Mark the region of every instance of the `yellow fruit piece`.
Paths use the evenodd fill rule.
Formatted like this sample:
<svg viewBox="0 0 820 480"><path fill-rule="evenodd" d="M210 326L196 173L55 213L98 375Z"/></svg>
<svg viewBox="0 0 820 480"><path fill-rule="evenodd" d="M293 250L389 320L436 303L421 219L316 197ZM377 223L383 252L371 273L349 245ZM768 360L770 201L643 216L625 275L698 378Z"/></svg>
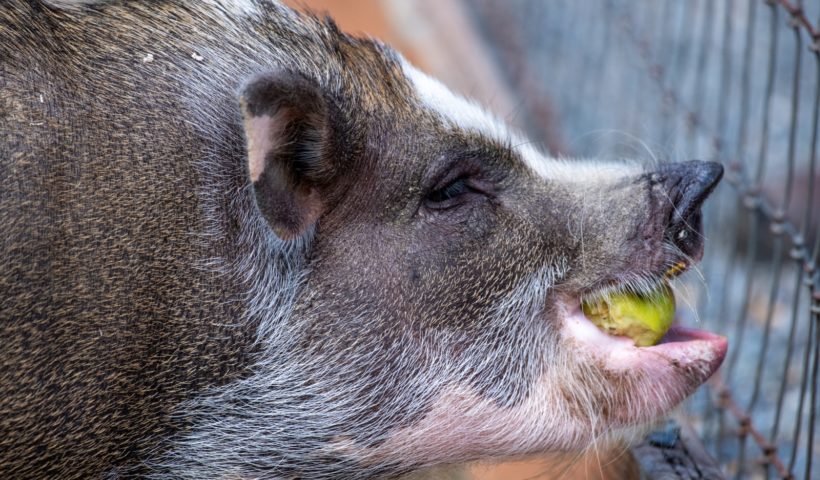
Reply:
<svg viewBox="0 0 820 480"><path fill-rule="evenodd" d="M668 284L664 284L654 291L648 294L622 293L612 295L606 300L600 300L593 302L582 301L582 309L587 318L605 332L612 335L630 337L637 347L656 345L669 329L674 319L675 313L675 299L672 291Z"/></svg>

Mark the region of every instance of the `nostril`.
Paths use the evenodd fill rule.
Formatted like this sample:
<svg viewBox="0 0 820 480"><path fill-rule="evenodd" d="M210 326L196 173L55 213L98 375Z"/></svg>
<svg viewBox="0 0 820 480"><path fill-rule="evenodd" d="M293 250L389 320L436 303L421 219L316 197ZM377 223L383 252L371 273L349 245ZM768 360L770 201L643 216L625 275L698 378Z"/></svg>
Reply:
<svg viewBox="0 0 820 480"><path fill-rule="evenodd" d="M692 213L671 224L667 228L667 232L666 236L667 240L678 247L683 253L692 257L699 257L700 252L703 244L702 231L702 221L700 209L695 209Z"/></svg>
<svg viewBox="0 0 820 480"><path fill-rule="evenodd" d="M650 177L653 183L660 184L668 200L666 204L668 211L666 230L666 239L680 248L683 253L692 256L699 256L702 245L701 225L702 221L700 208L704 201L714 189L723 175L723 166L714 162L690 161L664 165Z"/></svg>

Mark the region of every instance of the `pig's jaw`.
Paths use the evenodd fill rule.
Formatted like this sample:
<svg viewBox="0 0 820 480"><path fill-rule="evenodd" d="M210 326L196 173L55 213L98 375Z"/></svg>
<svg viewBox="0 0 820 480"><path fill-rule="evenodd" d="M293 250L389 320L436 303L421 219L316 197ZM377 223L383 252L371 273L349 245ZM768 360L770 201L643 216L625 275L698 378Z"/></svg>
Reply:
<svg viewBox="0 0 820 480"><path fill-rule="evenodd" d="M436 399L422 418L409 426L392 431L384 442L373 448L364 448L352 441L341 439L331 447L335 452L358 459L363 465L373 465L399 458L423 459L427 465L485 459L491 456L502 458L545 452L575 451L597 447L613 440L634 440L653 421L670 410L689 395L717 369L726 352L726 340L719 336L678 327L673 328L658 346L636 348L630 339L608 336L586 319L580 309L580 302L554 296L551 306L532 318L537 323L555 326L557 335L537 336L546 342L539 351L534 343L524 342L515 353L547 357L544 371L533 379L527 395L515 405L500 405L468 383L455 382L439 391ZM519 306L527 304L551 283L537 275L517 294Z"/></svg>
<svg viewBox="0 0 820 480"><path fill-rule="evenodd" d="M512 407L501 406L482 395L469 385L455 384L444 390L420 422L392 432L385 442L372 449L362 448L354 443L341 440L331 448L337 452L355 458L364 465L373 465L399 458L424 459L426 466L497 458L501 459L550 452L580 451L589 448L596 448L614 441L633 440L644 431L643 425L608 426L593 415L600 406L589 403L581 407L584 411L583 418L578 418L578 404L567 402L567 385L560 387L562 379L554 372L538 378L525 401Z"/></svg>

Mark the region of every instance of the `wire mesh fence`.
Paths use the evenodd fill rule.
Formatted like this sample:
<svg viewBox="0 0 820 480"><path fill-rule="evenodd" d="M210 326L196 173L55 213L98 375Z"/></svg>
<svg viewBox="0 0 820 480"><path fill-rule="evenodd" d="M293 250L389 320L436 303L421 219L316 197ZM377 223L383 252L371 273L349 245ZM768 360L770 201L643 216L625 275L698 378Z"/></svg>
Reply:
<svg viewBox="0 0 820 480"><path fill-rule="evenodd" d="M721 371L683 409L728 476L738 478L820 478L820 444L817 440L818 362L820 355L820 276L817 265L820 248L820 162L818 155L818 122L820 118L820 3L791 0L664 0L651 2L618 0L513 1L468 0L468 4L510 85L526 99L516 112L518 122L555 153L564 155L645 158L649 161L672 161L696 158L723 162L726 168L726 180L708 204L706 219L707 252L698 274L678 286L679 297L691 307L682 312L684 324L698 322L729 337L730 352Z"/></svg>

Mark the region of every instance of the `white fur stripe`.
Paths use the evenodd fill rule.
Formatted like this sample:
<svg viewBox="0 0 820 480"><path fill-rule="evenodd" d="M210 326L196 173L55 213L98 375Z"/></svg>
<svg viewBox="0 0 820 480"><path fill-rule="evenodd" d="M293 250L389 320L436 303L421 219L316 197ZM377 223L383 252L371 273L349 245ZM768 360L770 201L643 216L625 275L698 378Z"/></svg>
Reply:
<svg viewBox="0 0 820 480"><path fill-rule="evenodd" d="M509 144L519 154L519 158L534 172L541 177L549 177L551 159L542 154L528 142L518 133L509 128L505 123L474 102L454 93L439 81L423 73L405 61L403 68L405 73L414 86L418 96L425 106L431 110L437 112L450 126L468 131L473 131L504 144Z"/></svg>
<svg viewBox="0 0 820 480"><path fill-rule="evenodd" d="M475 132L506 145L510 145L517 154L519 159L533 172L541 178L589 184L599 181L610 182L617 178L637 174L643 169L635 162L578 161L571 159L556 159L541 152L534 144L476 103L454 93L439 81L423 73L405 61L403 65L404 72L415 88L418 97L426 108L439 114L444 121L452 128Z"/></svg>

